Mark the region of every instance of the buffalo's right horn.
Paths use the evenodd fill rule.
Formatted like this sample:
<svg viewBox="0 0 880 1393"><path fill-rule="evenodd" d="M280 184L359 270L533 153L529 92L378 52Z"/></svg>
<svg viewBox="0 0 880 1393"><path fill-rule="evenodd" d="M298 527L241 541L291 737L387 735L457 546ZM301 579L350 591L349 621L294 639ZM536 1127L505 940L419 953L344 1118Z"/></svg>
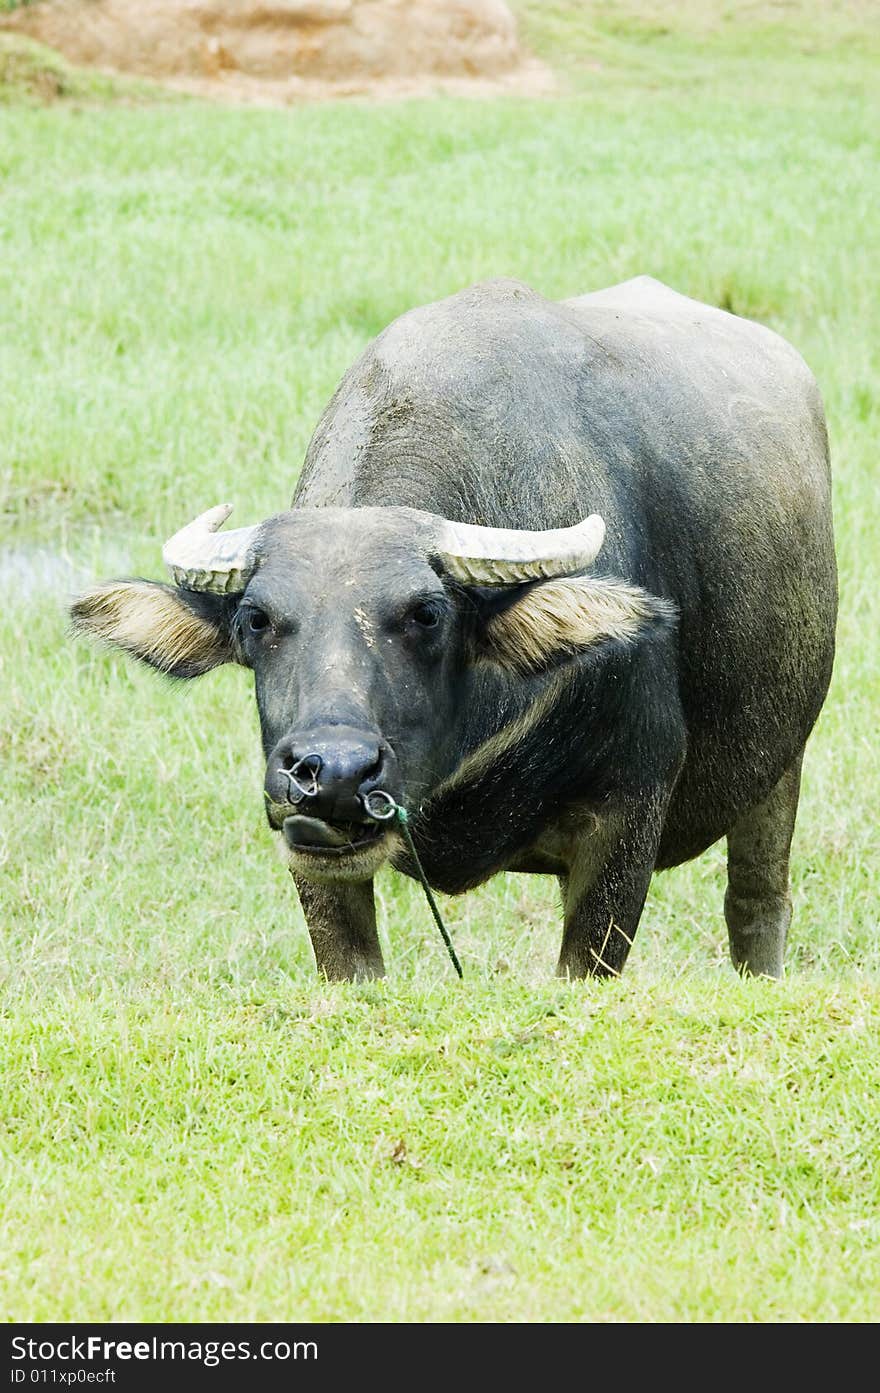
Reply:
<svg viewBox="0 0 880 1393"><path fill-rule="evenodd" d="M452 522L445 519L436 544L445 567L454 578L465 583L487 586L509 585L527 581L572 575L590 565L600 550L605 536L605 524L600 514L592 514L576 525L565 528L536 531L497 528Z"/></svg>
<svg viewBox="0 0 880 1393"><path fill-rule="evenodd" d="M172 536L162 548L162 556L176 583L183 588L224 594L244 590L253 567L253 559L250 555L258 524L221 533L217 532L232 512L232 504L222 504L207 510Z"/></svg>

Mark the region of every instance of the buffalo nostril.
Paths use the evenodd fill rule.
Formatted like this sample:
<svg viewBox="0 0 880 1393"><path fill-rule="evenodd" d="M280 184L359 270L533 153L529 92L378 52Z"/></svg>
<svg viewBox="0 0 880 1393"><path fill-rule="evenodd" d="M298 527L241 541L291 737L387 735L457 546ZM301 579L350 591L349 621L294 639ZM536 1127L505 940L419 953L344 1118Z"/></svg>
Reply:
<svg viewBox="0 0 880 1393"><path fill-rule="evenodd" d="M315 799L319 792L318 778L323 766L323 761L320 756L313 754L295 760L284 758L278 772L286 777L288 784L288 801L296 806L305 799Z"/></svg>
<svg viewBox="0 0 880 1393"><path fill-rule="evenodd" d="M295 761L290 767L290 771L296 779L316 782L323 766L323 761L321 757L315 754L310 754Z"/></svg>
<svg viewBox="0 0 880 1393"><path fill-rule="evenodd" d="M381 776L383 770L384 760L381 751L378 758L361 772L361 784L378 780Z"/></svg>

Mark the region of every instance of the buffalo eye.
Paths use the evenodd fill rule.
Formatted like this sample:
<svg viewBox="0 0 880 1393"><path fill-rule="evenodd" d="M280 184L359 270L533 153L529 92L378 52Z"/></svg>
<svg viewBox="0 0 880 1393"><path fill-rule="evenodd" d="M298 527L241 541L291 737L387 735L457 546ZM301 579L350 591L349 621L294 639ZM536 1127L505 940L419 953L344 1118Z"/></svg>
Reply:
<svg viewBox="0 0 880 1393"><path fill-rule="evenodd" d="M254 634L261 634L270 627L270 621L266 613L262 610L258 608L248 606L245 612L244 619L244 626L247 632Z"/></svg>
<svg viewBox="0 0 880 1393"><path fill-rule="evenodd" d="M424 630L432 630L438 626L443 612L441 606L431 601L419 601L410 612L410 618L417 627Z"/></svg>

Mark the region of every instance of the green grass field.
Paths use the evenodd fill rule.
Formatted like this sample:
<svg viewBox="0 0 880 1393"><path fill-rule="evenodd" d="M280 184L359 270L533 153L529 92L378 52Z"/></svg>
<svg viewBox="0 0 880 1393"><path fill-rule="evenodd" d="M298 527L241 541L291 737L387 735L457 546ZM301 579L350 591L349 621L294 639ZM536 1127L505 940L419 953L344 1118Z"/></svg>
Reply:
<svg viewBox="0 0 880 1393"><path fill-rule="evenodd" d="M527 38L561 73L556 99L326 105L273 112L164 100L128 84L81 77L46 86L0 48L0 414L2 744L0 1310L10 1320L875 1321L880 1317L880 932L878 437L880 433L880 5L863 4L519 3ZM808 749L794 861L795 912L784 983L742 982L729 967L722 913L724 847L655 881L626 974L618 983L567 985L551 980L562 928L554 882L511 876L444 906L467 976L457 984L418 888L388 872L379 885L388 982L338 988L316 980L303 921L263 820L256 714L247 675L226 669L182 689L67 637L66 594L94 575L161 574L160 543L195 512L229 497L242 524L286 506L316 417L351 359L396 314L486 276L516 275L551 297L579 293L643 272L777 328L805 354L825 393L832 441L841 595L838 663L828 703Z"/></svg>

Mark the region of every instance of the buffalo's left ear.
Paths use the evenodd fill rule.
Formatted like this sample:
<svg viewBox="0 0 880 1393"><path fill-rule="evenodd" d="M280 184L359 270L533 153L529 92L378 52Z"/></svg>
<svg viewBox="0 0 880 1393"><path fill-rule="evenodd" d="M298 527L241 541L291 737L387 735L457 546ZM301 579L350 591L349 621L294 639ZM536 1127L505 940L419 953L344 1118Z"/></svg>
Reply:
<svg viewBox="0 0 880 1393"><path fill-rule="evenodd" d="M678 613L671 603L618 579L586 576L554 579L513 589L502 597L481 593L482 620L477 641L478 655L521 674L536 673L563 662L600 643L610 641L630 643L674 625Z"/></svg>
<svg viewBox="0 0 880 1393"><path fill-rule="evenodd" d="M174 677L187 678L198 676L223 663L235 660L228 621L230 597L186 590L165 584L133 579L106 582L80 595L71 605L70 614L74 630L119 648L136 658Z"/></svg>

